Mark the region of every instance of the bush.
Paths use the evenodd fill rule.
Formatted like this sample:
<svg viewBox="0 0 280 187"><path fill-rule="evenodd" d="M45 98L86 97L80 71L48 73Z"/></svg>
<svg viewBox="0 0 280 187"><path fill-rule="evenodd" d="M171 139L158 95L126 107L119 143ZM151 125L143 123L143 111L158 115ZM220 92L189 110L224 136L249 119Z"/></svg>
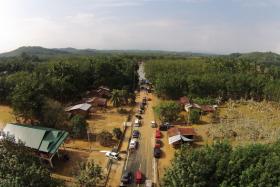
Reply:
<svg viewBox="0 0 280 187"><path fill-rule="evenodd" d="M95 187L100 185L100 183L104 178L103 172L101 167L92 160L88 162L83 162L79 164L79 170L76 176L76 178L79 184L84 187Z"/></svg>
<svg viewBox="0 0 280 187"><path fill-rule="evenodd" d="M72 133L73 137L78 138L82 138L86 136L87 132L88 123L87 123L85 118L84 117L79 115L75 115L71 120Z"/></svg>
<svg viewBox="0 0 280 187"><path fill-rule="evenodd" d="M200 111L196 109L192 109L190 110L189 119L191 123L198 123L200 120Z"/></svg>
<svg viewBox="0 0 280 187"><path fill-rule="evenodd" d="M172 101L166 101L162 102L154 108L156 114L157 114L162 121L164 121L171 122L177 120L179 116L178 116L181 110L181 109L180 105L176 102Z"/></svg>
<svg viewBox="0 0 280 187"><path fill-rule="evenodd" d="M113 137L112 133L111 133L107 131L102 131L99 135L98 133L97 139L101 145L106 147L111 146L113 141Z"/></svg>

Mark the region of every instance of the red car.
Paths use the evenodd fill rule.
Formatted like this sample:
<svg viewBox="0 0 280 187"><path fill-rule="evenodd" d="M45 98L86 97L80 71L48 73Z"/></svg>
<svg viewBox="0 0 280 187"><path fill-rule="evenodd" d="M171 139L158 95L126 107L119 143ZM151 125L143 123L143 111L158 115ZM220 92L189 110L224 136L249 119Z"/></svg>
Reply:
<svg viewBox="0 0 280 187"><path fill-rule="evenodd" d="M135 173L135 183L137 184L141 184L143 180L143 176L140 170L137 170Z"/></svg>
<svg viewBox="0 0 280 187"><path fill-rule="evenodd" d="M155 138L161 138L161 134L160 130L157 129L156 131Z"/></svg>

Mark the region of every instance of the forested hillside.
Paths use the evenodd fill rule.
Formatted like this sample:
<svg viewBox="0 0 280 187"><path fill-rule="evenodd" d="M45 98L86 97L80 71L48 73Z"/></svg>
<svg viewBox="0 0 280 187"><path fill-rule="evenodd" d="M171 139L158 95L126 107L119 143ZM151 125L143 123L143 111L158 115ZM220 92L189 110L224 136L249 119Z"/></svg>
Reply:
<svg viewBox="0 0 280 187"><path fill-rule="evenodd" d="M215 57L209 58L205 57L197 58L191 58L183 60L174 60L170 59L160 60L151 60L145 64L145 69L148 79L154 83L156 92L162 96L174 99L184 95L187 95L195 97L210 97L214 98L221 97L225 99L231 98L236 99L243 98L248 99L252 98L258 100L264 99L279 101L280 99L280 67L271 64L259 63L255 61L228 57Z"/></svg>

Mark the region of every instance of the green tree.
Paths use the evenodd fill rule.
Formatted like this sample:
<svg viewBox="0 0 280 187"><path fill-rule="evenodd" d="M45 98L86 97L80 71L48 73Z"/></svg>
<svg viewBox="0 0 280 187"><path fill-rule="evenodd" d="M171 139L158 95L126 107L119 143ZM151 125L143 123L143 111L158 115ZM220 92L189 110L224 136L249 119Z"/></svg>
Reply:
<svg viewBox="0 0 280 187"><path fill-rule="evenodd" d="M165 101L163 102L162 102L158 105L155 108L155 112L159 117L162 121L172 122L173 121L177 120L179 116L181 109L180 105L176 102L172 101Z"/></svg>
<svg viewBox="0 0 280 187"><path fill-rule="evenodd" d="M49 100L46 100L42 108L42 113L40 121L40 123L44 126L51 128L56 128L69 130L67 128L66 121L67 123L67 115L64 110L64 109L60 103L56 101L48 99Z"/></svg>
<svg viewBox="0 0 280 187"><path fill-rule="evenodd" d="M104 179L104 175L102 169L102 167L97 164L96 164L94 160L91 160L87 162L83 162L79 164L79 168L76 178L79 184L84 187L93 187L100 186L103 179Z"/></svg>
<svg viewBox="0 0 280 187"><path fill-rule="evenodd" d="M85 137L85 136L87 133L88 124L86 120L83 116L78 115L74 115L76 116L72 117L71 121L70 121L72 129L72 133L73 137L77 138L81 138Z"/></svg>
<svg viewBox="0 0 280 187"><path fill-rule="evenodd" d="M112 92L111 97L111 99L113 106L117 107L121 105L122 101L122 99L121 94L119 90L114 89Z"/></svg>
<svg viewBox="0 0 280 187"><path fill-rule="evenodd" d="M123 134L120 128L114 128L113 131L114 136L119 140L122 138Z"/></svg>
<svg viewBox="0 0 280 187"><path fill-rule="evenodd" d="M214 187L218 186L222 187L229 186L264 186L262 187L271 186L278 186L280 182L280 172L277 166L280 162L280 143L278 142L268 145L264 145L256 144L233 148L226 142L217 142L210 146L206 146L199 148L193 148L189 146L182 146L173 159L171 165L166 171L163 178L163 186L167 187L184 186Z"/></svg>
<svg viewBox="0 0 280 187"><path fill-rule="evenodd" d="M43 93L44 86L39 82L35 79L37 78L32 75L24 77L24 79L17 83L11 95L11 99L12 107L14 111L16 116L21 117L26 121L27 120L34 121L34 119L38 119L42 113L41 114L43 103L44 105L44 98L45 100Z"/></svg>
<svg viewBox="0 0 280 187"><path fill-rule="evenodd" d="M200 110L196 109L190 109L189 114L189 121L192 123L198 123L200 120Z"/></svg>
<svg viewBox="0 0 280 187"><path fill-rule="evenodd" d="M0 140L0 174L1 178L0 182L0 186L35 186L33 187L41 186L52 187L57 186L60 184L51 177L49 170L42 166L38 158L34 156L33 151L25 147L23 143L15 143L14 139L10 137L6 137L1 139Z"/></svg>

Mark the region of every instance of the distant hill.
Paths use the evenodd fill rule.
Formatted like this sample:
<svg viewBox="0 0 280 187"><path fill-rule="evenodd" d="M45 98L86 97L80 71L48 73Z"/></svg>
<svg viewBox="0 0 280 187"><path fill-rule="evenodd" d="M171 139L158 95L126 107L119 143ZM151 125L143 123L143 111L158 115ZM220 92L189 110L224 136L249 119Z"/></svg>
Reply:
<svg viewBox="0 0 280 187"><path fill-rule="evenodd" d="M33 46L31 47L21 47L15 50L9 52L3 53L0 54L0 57L9 57L18 56L22 54L23 53L30 54L28 55L45 56L61 55L65 55L70 54L69 52L65 51L63 51L55 49L49 49L37 46Z"/></svg>
<svg viewBox="0 0 280 187"><path fill-rule="evenodd" d="M38 46L24 46L12 51L0 54L0 57L11 57L18 56L24 53L31 55L35 55L41 57L46 57L62 55L66 56L71 55L85 55L90 56L98 54L123 54L140 55L144 55L142 56L149 55L161 55L182 56L186 57L193 56L212 56L212 54L197 53L187 52L164 51L158 50L105 50L87 49L65 48L52 48L54 49L45 48Z"/></svg>
<svg viewBox="0 0 280 187"><path fill-rule="evenodd" d="M280 55L276 53L270 52L252 52L250 53L234 53L229 55L229 56L240 59L245 59L255 61L258 63L278 64L280 64Z"/></svg>

